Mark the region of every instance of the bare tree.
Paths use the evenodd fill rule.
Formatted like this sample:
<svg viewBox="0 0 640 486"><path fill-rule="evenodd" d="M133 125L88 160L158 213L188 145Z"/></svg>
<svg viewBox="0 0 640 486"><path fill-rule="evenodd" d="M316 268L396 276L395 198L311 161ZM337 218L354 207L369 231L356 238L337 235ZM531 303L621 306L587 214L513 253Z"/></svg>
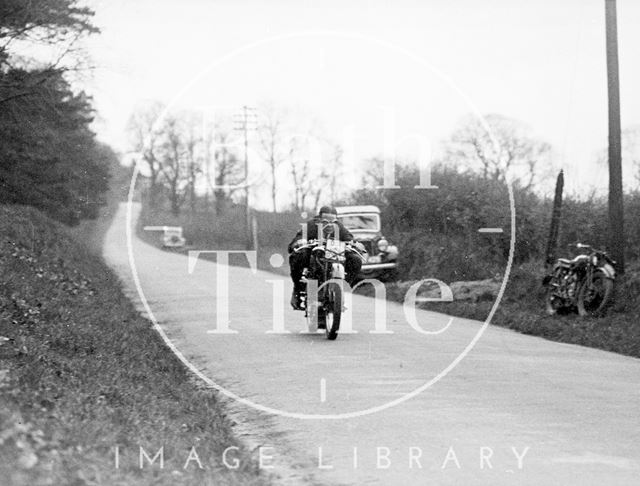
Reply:
<svg viewBox="0 0 640 486"><path fill-rule="evenodd" d="M621 146L622 166L624 178L623 185L625 191L633 191L640 190L640 125L632 125L623 129L621 133ZM603 148L596 154L596 162L600 168L605 169L608 167L608 152L607 148Z"/></svg>
<svg viewBox="0 0 640 486"><path fill-rule="evenodd" d="M632 182L626 185L630 189L637 189L640 184L640 125L625 128L622 132L622 159L626 170L628 170L633 177Z"/></svg>
<svg viewBox="0 0 640 486"><path fill-rule="evenodd" d="M216 214L222 214L233 195L239 188L239 184L243 176L241 162L229 147L231 143L231 129L223 123L218 123L214 126L211 126L204 135L204 167L208 189L214 195Z"/></svg>
<svg viewBox="0 0 640 486"><path fill-rule="evenodd" d="M332 143L330 146L329 162L322 175L327 182L330 200L332 204L335 202L338 196L339 182L342 178L344 174L343 156L344 152L343 148L337 143Z"/></svg>
<svg viewBox="0 0 640 486"><path fill-rule="evenodd" d="M295 150L291 149L289 155L290 171L294 187L294 209L299 212L304 211L306 207L306 201L313 188L312 185L311 165L308 158L296 158Z"/></svg>
<svg viewBox="0 0 640 486"><path fill-rule="evenodd" d="M184 150L186 161L186 179L190 210L192 217L195 213L197 200L196 188L198 180L203 171L203 162L201 153L202 143L202 136L200 118L194 113L190 112L186 112L181 115L183 128Z"/></svg>
<svg viewBox="0 0 640 486"><path fill-rule="evenodd" d="M271 194L272 212L277 212L277 178L276 173L279 166L287 160L287 151L283 141L286 113L284 110L279 110L269 104L261 108L257 133L260 144L262 155L268 163L271 179Z"/></svg>
<svg viewBox="0 0 640 486"><path fill-rule="evenodd" d="M319 172L313 176L309 177L311 183L309 191L313 197L314 203L314 208L320 207L320 201L324 195L327 199L332 204L336 201L338 196L339 182L342 178L344 174L342 160L344 151L338 143L327 142L327 152Z"/></svg>
<svg viewBox="0 0 640 486"><path fill-rule="evenodd" d="M497 180L504 180L509 179L520 183L524 188L532 188L540 178L541 173L540 168L541 162L549 159L551 152L551 145L533 137L526 125L516 120L500 115L492 114L484 117L488 125L490 133L476 117L467 117L452 135L446 146L446 161L458 168L471 168L478 167L484 178L491 178Z"/></svg>
<svg viewBox="0 0 640 486"><path fill-rule="evenodd" d="M297 212L306 211L309 198L319 200L321 193L324 189L324 185L320 182L321 167L319 167L316 158L318 154L314 154L312 148L316 139L309 135L290 138L288 144L288 155L289 169L294 191L294 198L293 207Z"/></svg>
<svg viewBox="0 0 640 486"><path fill-rule="evenodd" d="M169 196L172 214L177 217L186 197L186 193L185 189L188 185L187 180L187 153L183 129L183 122L176 115L166 116L162 129L162 142L161 169L162 179L169 191Z"/></svg>
<svg viewBox="0 0 640 486"><path fill-rule="evenodd" d="M164 106L159 102L155 101L138 107L129 118L126 129L128 134L130 147L132 151L138 153L141 158L145 162L149 172L149 202L151 207L155 207L158 202L158 197L161 171L162 165L158 155L158 145L160 141L160 131L154 128L154 124L164 109Z"/></svg>

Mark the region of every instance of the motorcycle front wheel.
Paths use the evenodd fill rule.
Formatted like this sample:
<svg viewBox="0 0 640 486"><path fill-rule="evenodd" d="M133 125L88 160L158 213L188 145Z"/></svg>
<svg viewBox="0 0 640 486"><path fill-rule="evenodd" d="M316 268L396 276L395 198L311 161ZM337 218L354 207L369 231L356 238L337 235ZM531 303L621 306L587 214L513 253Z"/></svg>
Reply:
<svg viewBox="0 0 640 486"><path fill-rule="evenodd" d="M591 282L585 282L581 287L579 292L577 305L579 315L584 316L596 316L601 315L612 300L613 294L613 280L609 278L599 271L593 275Z"/></svg>
<svg viewBox="0 0 640 486"><path fill-rule="evenodd" d="M323 317L325 326L325 332L328 340L335 340L337 337L341 319L342 307L342 288L336 283L332 282L327 285L325 297Z"/></svg>

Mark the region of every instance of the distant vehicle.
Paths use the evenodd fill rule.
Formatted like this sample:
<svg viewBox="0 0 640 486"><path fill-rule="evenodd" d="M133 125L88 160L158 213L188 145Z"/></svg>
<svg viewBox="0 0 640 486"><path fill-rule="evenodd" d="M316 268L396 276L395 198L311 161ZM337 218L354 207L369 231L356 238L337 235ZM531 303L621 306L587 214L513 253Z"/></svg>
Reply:
<svg viewBox="0 0 640 486"><path fill-rule="evenodd" d="M163 232L161 240L163 247L172 248L177 248L184 247L186 243L186 240L183 236L183 231L182 227L166 226L145 226L144 229L146 231L161 231Z"/></svg>
<svg viewBox="0 0 640 486"><path fill-rule="evenodd" d="M362 264L361 277L366 278L376 278L383 281L397 280L397 269L398 247L392 244L382 235L381 228L380 209L376 206L370 205L348 206L336 207L338 218L353 235L355 239L363 244L368 254L367 260Z"/></svg>
<svg viewBox="0 0 640 486"><path fill-rule="evenodd" d="M186 240L183 236L183 231L182 227L168 227L164 230L163 239L163 247L182 247L186 245Z"/></svg>

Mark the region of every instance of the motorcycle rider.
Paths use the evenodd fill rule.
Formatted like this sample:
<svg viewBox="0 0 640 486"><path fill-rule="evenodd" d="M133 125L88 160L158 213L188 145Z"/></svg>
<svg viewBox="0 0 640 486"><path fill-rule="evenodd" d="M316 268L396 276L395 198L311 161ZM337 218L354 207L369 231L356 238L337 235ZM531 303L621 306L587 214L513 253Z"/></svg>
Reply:
<svg viewBox="0 0 640 486"><path fill-rule="evenodd" d="M308 248L295 252L296 248L306 243L306 240L317 239L320 231L323 238L334 238L346 242L353 241L353 236L337 218L336 209L330 206L322 206L316 216L304 223L288 246L290 269L290 273L293 283L293 290L291 300L292 307L296 310L301 310L300 292L304 290L304 284L300 282L304 268L308 268L312 249ZM346 281L351 285L355 282L362 265L362 260L358 255L352 252L345 252L345 263ZM355 244L362 252L364 248L359 242Z"/></svg>

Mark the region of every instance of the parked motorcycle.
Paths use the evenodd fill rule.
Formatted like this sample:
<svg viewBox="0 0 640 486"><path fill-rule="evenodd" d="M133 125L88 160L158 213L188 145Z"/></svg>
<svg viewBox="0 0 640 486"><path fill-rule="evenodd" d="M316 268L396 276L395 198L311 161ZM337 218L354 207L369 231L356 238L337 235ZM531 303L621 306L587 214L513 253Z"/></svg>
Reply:
<svg viewBox="0 0 640 486"><path fill-rule="evenodd" d="M559 258L555 264L551 274L546 276L543 283L547 288L545 300L546 310L548 314L552 315L564 310L577 310L580 316L597 315L601 314L612 301L615 277L615 262L609 257L605 251L595 249L589 245L578 243L575 247L586 252L571 259Z"/></svg>
<svg viewBox="0 0 640 486"><path fill-rule="evenodd" d="M325 329L326 339L335 340L339 330L343 308L343 294L345 275L344 265L346 252L356 252L364 262L365 258L354 243L340 241L333 239L326 239L322 240L311 240L295 249L294 251L298 252L311 248L310 266L304 270L302 280L305 285L305 289L301 294L301 306L305 311L309 332L315 332L318 328Z"/></svg>

